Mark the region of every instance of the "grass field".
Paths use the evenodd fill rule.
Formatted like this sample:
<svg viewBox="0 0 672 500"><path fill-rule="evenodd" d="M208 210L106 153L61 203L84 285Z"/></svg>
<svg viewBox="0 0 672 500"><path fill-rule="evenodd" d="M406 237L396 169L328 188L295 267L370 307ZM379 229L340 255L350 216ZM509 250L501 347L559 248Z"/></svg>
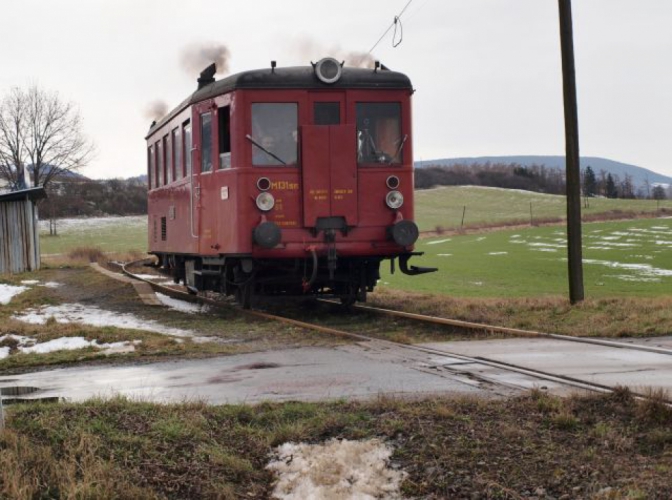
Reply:
<svg viewBox="0 0 672 500"><path fill-rule="evenodd" d="M398 272L391 277L387 265L382 271L381 286L464 297L508 297L565 296L567 292L566 238L563 225L532 227L477 234L447 235L420 240L416 248L427 253L416 264L441 268L439 273L417 277L407 277ZM672 219L638 219L630 221L584 223L584 267L586 294L592 297L623 296L641 296L652 297L669 295L672 282ZM451 218L461 219L463 205L467 204L465 225L509 224L516 221L529 222L529 206L532 202L534 216L546 219L563 216L564 197L520 191L473 187L449 187L417 192L417 220L425 230L440 225L448 229ZM42 236L42 254L61 254L82 246L97 247L110 251L146 251L146 216L137 217L73 220L59 221L58 237ZM592 199L584 215L618 211L624 214L656 208L656 201ZM672 209L672 199L661 203L661 209Z"/></svg>
<svg viewBox="0 0 672 500"><path fill-rule="evenodd" d="M566 237L564 227L549 226L454 236L442 236L421 240L415 249L425 252L425 256L416 259L416 265L438 267L440 272L411 278L398 272L391 276L386 265L382 272L381 284L389 287L467 297L536 297L542 295L567 295ZM584 225L584 279L587 295L594 297L617 296L655 296L670 295L672 288L672 219L639 219L631 221L592 223Z"/></svg>
<svg viewBox="0 0 672 500"><path fill-rule="evenodd" d="M464 227L518 223L529 224L531 217L536 222L563 218L566 214L566 202L564 196L543 194L526 191L472 186L457 186L415 191L416 219L421 231L435 230L438 226L447 230L460 228L464 214ZM592 217L607 213L615 215L633 213L655 213L660 209L672 215L672 200L665 200L658 202L654 200L623 200L600 198L588 199L588 206L582 209L583 217Z"/></svg>
<svg viewBox="0 0 672 500"><path fill-rule="evenodd" d="M97 247L103 249L107 252L119 252L138 251L145 252L147 248L147 216L93 218L83 219L65 219L57 220L57 236L50 236L48 221L40 221L40 242L42 255L59 254L64 254L77 247Z"/></svg>

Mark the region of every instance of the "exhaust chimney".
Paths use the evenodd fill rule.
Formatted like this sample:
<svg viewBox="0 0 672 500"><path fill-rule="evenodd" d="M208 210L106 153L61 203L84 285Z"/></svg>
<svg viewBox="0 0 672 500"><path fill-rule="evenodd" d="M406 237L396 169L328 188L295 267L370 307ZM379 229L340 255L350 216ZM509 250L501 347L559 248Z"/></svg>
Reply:
<svg viewBox="0 0 672 500"><path fill-rule="evenodd" d="M210 84L215 82L214 76L216 72L216 64L212 63L200 73L200 76L197 81L199 90L204 87Z"/></svg>

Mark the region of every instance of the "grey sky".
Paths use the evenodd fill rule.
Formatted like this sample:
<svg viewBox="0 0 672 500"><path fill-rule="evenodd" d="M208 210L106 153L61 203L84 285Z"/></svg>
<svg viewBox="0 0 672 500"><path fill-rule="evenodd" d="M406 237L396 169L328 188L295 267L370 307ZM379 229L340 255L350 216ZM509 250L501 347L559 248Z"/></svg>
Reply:
<svg viewBox="0 0 672 500"><path fill-rule="evenodd" d="M188 74L180 67L180 54L188 44L214 41L226 44L231 51L231 72L268 66L273 58L281 65L307 64L308 53L314 60L331 54L333 48L368 51L408 0L255 0L239 1L215 0L2 0L2 28L0 32L0 96L13 87L35 83L79 104L87 132L98 145L98 156L83 173L93 177L125 177L146 172L144 135L150 123L143 113L150 102L161 98L173 107L195 89L196 74ZM390 35L373 52L383 63L410 76L417 91L414 97L415 159L463 156L564 153L558 14L557 0L414 0L402 18L404 40L398 48L392 48ZM633 163L672 176L669 148L672 137L672 30L672 2L661 0L573 0L582 154Z"/></svg>

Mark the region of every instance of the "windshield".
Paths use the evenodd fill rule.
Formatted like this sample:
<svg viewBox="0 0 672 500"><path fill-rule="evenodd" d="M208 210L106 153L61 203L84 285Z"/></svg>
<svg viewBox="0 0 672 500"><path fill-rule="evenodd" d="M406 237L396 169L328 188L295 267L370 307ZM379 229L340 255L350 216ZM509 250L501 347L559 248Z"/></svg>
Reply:
<svg viewBox="0 0 672 500"><path fill-rule="evenodd" d="M287 165L296 164L298 148L298 108L296 103L254 103L252 107L252 132L250 139L252 150L252 165Z"/></svg>
<svg viewBox="0 0 672 500"><path fill-rule="evenodd" d="M357 151L359 163L371 163L400 164L405 139L401 134L401 103L356 103L357 123Z"/></svg>

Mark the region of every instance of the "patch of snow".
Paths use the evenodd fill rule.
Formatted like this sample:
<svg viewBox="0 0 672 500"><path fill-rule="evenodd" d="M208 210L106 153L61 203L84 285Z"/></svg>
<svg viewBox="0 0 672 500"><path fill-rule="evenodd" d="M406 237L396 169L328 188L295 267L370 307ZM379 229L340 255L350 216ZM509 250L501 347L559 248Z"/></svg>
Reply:
<svg viewBox="0 0 672 500"><path fill-rule="evenodd" d="M490 252L487 254L493 256L502 255L506 255L509 253L505 251L500 251L502 252Z"/></svg>
<svg viewBox="0 0 672 500"><path fill-rule="evenodd" d="M52 281L39 285L38 286L49 288L58 288L64 285L60 284L62 283L54 282L50 282Z"/></svg>
<svg viewBox="0 0 672 500"><path fill-rule="evenodd" d="M447 254L441 253L443 254L437 254L437 256L442 257L450 257L454 254Z"/></svg>
<svg viewBox="0 0 672 500"><path fill-rule="evenodd" d="M5 358L9 356L10 350L10 348L8 347L0 347L0 360Z"/></svg>
<svg viewBox="0 0 672 500"><path fill-rule="evenodd" d="M604 275L607 277L614 278L622 281L633 282L661 282L660 278L651 277L647 277L627 275Z"/></svg>
<svg viewBox="0 0 672 500"><path fill-rule="evenodd" d="M57 339L33 345L35 346L21 348L21 351L25 353L36 353L41 354L64 350L75 350L90 347L97 341L89 341L82 337L65 337Z"/></svg>
<svg viewBox="0 0 672 500"><path fill-rule="evenodd" d="M474 241L478 242L482 241L486 239L486 237L480 237L478 238Z"/></svg>
<svg viewBox="0 0 672 500"><path fill-rule="evenodd" d="M666 231L670 229L668 226L652 226L651 229L658 230L666 230Z"/></svg>
<svg viewBox="0 0 672 500"><path fill-rule="evenodd" d="M557 248L566 248L566 245L554 244L555 243L537 242L531 242L533 243L528 243L529 246L534 247Z"/></svg>
<svg viewBox="0 0 672 500"><path fill-rule="evenodd" d="M103 350L108 354L131 352L135 350L135 346L141 343L141 340L130 341L124 341L112 343L100 343L96 340L89 341L82 337L64 337L37 344L35 338L9 334L0 337L0 342L9 338L15 340L19 351L29 354L32 353L43 354L63 350L73 350L91 347ZM7 353L9 355L10 348L6 346Z"/></svg>
<svg viewBox="0 0 672 500"><path fill-rule="evenodd" d="M21 283L23 285L35 285L41 282L38 280L22 280Z"/></svg>
<svg viewBox="0 0 672 500"><path fill-rule="evenodd" d="M510 239L520 238L521 236L520 234L517 234L510 236Z"/></svg>
<svg viewBox="0 0 672 500"><path fill-rule="evenodd" d="M534 247L536 248L531 248L532 251L545 252L550 252L555 253L559 251L555 248L541 247Z"/></svg>
<svg viewBox="0 0 672 500"><path fill-rule="evenodd" d="M172 309L190 314L209 312L210 307L206 304L198 304L172 298L164 294L156 292L156 296L162 304Z"/></svg>
<svg viewBox="0 0 672 500"><path fill-rule="evenodd" d="M13 297L29 289L29 287L25 286L17 286L2 284L0 284L0 304L5 305L9 304Z"/></svg>
<svg viewBox="0 0 672 500"><path fill-rule="evenodd" d="M152 280L157 279L161 279L164 277L159 275L145 274L136 274L135 276L139 277L137 278Z"/></svg>
<svg viewBox="0 0 672 500"><path fill-rule="evenodd" d="M37 309L30 309L25 311L20 315L13 316L13 319L33 324L45 324L49 317L53 317L58 323L79 323L99 327L111 326L111 327L142 330L178 337L193 337L193 331L163 326L154 320L143 320L133 315L104 310L96 307L75 303L56 306L47 306Z"/></svg>
<svg viewBox="0 0 672 500"><path fill-rule="evenodd" d="M432 245L444 243L452 241L453 240L449 238L447 239L437 240L429 242L427 242L427 245Z"/></svg>
<svg viewBox="0 0 672 500"><path fill-rule="evenodd" d="M344 499L357 500L370 500L381 498L393 500L402 498L399 490L406 473L389 467L389 461L393 449L378 439L363 441L338 440L332 439L324 444L286 443L276 449L277 459L270 462L266 467L279 477L271 497L286 500L308 499L315 500Z"/></svg>
<svg viewBox="0 0 672 500"><path fill-rule="evenodd" d="M654 277L663 276L672 276L672 270L657 268L655 268L649 264L643 264L635 263L629 264L612 261L588 259L583 259L583 264L590 264L606 266L605 267L629 270L637 272L642 276Z"/></svg>
<svg viewBox="0 0 672 500"><path fill-rule="evenodd" d="M655 244L658 245L672 245L672 241L662 240L655 240Z"/></svg>

